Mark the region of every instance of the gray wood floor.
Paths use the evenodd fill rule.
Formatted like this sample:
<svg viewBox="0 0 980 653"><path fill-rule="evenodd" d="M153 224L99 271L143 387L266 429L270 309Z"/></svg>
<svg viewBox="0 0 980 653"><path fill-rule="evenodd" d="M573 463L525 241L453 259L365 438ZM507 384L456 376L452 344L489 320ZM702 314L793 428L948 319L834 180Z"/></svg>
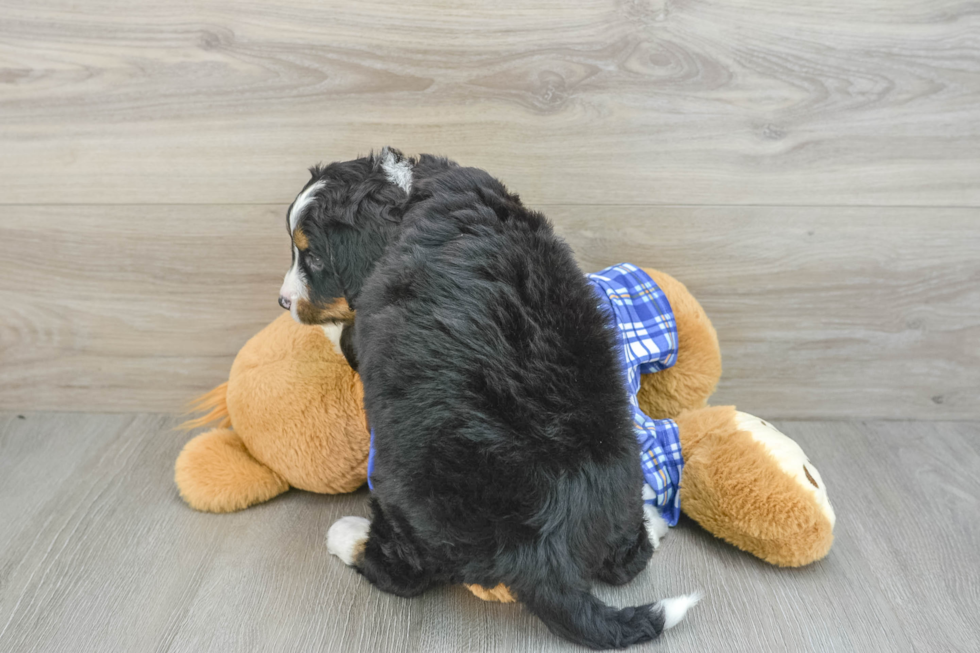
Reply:
<svg viewBox="0 0 980 653"><path fill-rule="evenodd" d="M346 514L366 514L366 492L330 497L293 491L269 503L237 514L219 516L193 512L179 500L172 481L172 463L187 436L173 431L174 417L154 414L0 414L0 651L189 651L418 651L422 652L556 650L568 649L520 606L481 603L459 587L446 587L409 601L380 593L324 551L324 533L333 519ZM717 541L686 519L671 531L647 571L625 588L598 587L597 593L613 605L629 605L701 588L706 598L684 623L644 650L777 652L812 651L977 651L980 619L980 424L964 422L782 422L777 424L800 442L825 477L839 517L835 546L826 560L798 571L773 568Z"/></svg>

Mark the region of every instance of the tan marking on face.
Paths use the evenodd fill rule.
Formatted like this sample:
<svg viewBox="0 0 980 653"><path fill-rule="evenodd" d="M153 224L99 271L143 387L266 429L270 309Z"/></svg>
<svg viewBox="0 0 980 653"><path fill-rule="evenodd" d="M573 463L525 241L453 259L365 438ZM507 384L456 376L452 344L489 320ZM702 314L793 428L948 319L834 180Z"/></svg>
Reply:
<svg viewBox="0 0 980 653"><path fill-rule="evenodd" d="M303 324L323 324L331 322L349 322L354 320L355 312L351 310L345 298L338 298L326 305L316 303L300 298L297 304L297 315Z"/></svg>
<svg viewBox="0 0 980 653"><path fill-rule="evenodd" d="M297 227L293 232L293 241L297 248L301 251L306 251L309 247L309 243L308 239L306 235L301 228Z"/></svg>

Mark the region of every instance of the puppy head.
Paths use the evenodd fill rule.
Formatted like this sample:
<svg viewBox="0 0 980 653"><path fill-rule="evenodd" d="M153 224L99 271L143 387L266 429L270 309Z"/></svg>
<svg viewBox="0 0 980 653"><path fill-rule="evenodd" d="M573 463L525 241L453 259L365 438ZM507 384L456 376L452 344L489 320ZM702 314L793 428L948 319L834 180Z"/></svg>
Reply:
<svg viewBox="0 0 980 653"><path fill-rule="evenodd" d="M396 150L386 147L379 154L311 169L311 178L288 209L286 221L292 242L292 263L280 290L279 303L299 322L306 324L322 324L353 321L355 300L364 282L398 226L402 207L411 188L414 162Z"/></svg>

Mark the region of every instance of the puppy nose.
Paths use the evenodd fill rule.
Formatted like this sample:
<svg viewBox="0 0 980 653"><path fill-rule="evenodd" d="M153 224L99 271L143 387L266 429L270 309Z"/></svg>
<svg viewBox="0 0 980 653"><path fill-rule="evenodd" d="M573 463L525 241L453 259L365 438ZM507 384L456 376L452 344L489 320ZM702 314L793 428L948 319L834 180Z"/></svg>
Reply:
<svg viewBox="0 0 980 653"><path fill-rule="evenodd" d="M278 301L279 305L284 309L289 310L291 306L291 300L286 297L280 294Z"/></svg>

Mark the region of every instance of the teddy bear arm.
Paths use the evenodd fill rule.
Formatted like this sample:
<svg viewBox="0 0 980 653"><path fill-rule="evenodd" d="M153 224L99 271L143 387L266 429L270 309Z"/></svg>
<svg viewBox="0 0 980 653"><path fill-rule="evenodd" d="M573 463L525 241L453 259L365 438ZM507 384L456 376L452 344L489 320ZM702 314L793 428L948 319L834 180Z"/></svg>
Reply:
<svg viewBox="0 0 980 653"><path fill-rule="evenodd" d="M683 411L703 407L717 385L722 371L720 348L715 330L702 307L683 284L665 273L650 269L645 269L665 294L671 306L677 327L678 352L675 364L666 370L641 376L641 387L637 397L641 410L654 419L664 419L673 417Z"/></svg>

